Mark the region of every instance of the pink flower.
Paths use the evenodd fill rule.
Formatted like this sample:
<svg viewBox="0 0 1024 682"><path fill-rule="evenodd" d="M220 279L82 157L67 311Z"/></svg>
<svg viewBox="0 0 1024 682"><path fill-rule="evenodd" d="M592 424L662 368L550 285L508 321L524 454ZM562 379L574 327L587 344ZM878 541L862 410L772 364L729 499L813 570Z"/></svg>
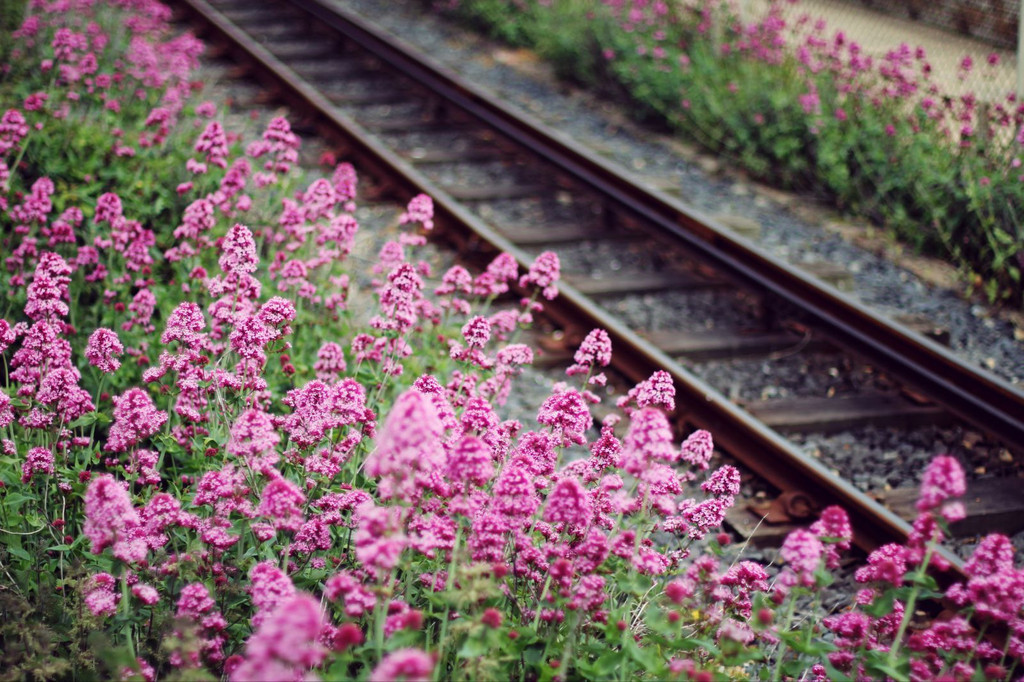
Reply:
<svg viewBox="0 0 1024 682"><path fill-rule="evenodd" d="M474 561L495 563L503 561L508 532L510 528L509 518L493 512L483 512L476 515L472 522L472 531L467 539L467 545Z"/></svg>
<svg viewBox="0 0 1024 682"><path fill-rule="evenodd" d="M589 525L593 514L590 500L586 490L575 478L561 478L548 495L543 517L545 521L552 523L565 523L567 529L573 525L580 533L584 532Z"/></svg>
<svg viewBox="0 0 1024 682"><path fill-rule="evenodd" d="M210 596L209 591L203 583L191 583L182 588L177 604L176 616L199 620L203 614L208 612L216 606L215 602Z"/></svg>
<svg viewBox="0 0 1024 682"><path fill-rule="evenodd" d="M731 498L739 494L740 490L740 473L736 468L730 465L724 465L713 473L700 487L705 492L720 498Z"/></svg>
<svg viewBox="0 0 1024 682"><path fill-rule="evenodd" d="M432 198L425 194L420 194L411 199L406 210L400 217L400 224L414 223L418 223L422 224L425 230L432 230L434 225L433 221L434 209Z"/></svg>
<svg viewBox="0 0 1024 682"><path fill-rule="evenodd" d="M24 107L26 111L36 111L43 108L47 99L49 98L48 94L44 92L36 92L25 98Z"/></svg>
<svg viewBox="0 0 1024 682"><path fill-rule="evenodd" d="M278 340L291 333L290 323L295 319L297 313L293 302L282 297L275 296L262 304L257 314L260 321L274 332L273 339Z"/></svg>
<svg viewBox="0 0 1024 682"><path fill-rule="evenodd" d="M824 619L825 626L835 633L838 646L847 649L855 648L864 644L870 633L871 627L871 618L865 614L855 611Z"/></svg>
<svg viewBox="0 0 1024 682"><path fill-rule="evenodd" d="M296 594L296 590L290 578L271 561L264 561L254 565L248 573L251 583L248 589L257 612L252 619L253 627L259 627L273 609Z"/></svg>
<svg viewBox="0 0 1024 682"><path fill-rule="evenodd" d="M431 678L434 666L434 660L430 655L420 650L411 648L407 648L394 651L386 655L370 675L370 679L376 681L428 682Z"/></svg>
<svg viewBox="0 0 1024 682"><path fill-rule="evenodd" d="M256 511L261 516L268 517L275 528L279 530L298 530L303 521L302 506L305 502L305 497L297 485L282 477L278 476L272 480L264 487L259 505Z"/></svg>
<svg viewBox="0 0 1024 682"><path fill-rule="evenodd" d="M293 443L304 448L316 445L333 429L358 423L374 424L374 414L366 408L365 389L353 379L345 379L334 385L330 386L317 379L300 388L289 391L282 402L293 409L293 413L284 418L282 426Z"/></svg>
<svg viewBox="0 0 1024 682"><path fill-rule="evenodd" d="M452 482L482 487L494 476L494 468L492 464L492 450L482 438L466 434L452 445L449 450L447 469L448 477Z"/></svg>
<svg viewBox="0 0 1024 682"><path fill-rule="evenodd" d="M242 412L231 427L229 440L226 446L227 451L236 456L244 458L251 468L264 473L277 462L278 456L275 450L281 439L274 425L273 419L267 413L253 409Z"/></svg>
<svg viewBox="0 0 1024 682"><path fill-rule="evenodd" d="M0 318L0 353L2 353L11 345L16 341L16 335L13 329L7 320Z"/></svg>
<svg viewBox="0 0 1024 682"><path fill-rule="evenodd" d="M168 318L165 330L161 337L161 343L169 344L175 341L179 342L186 347L194 350L198 349L203 336L201 332L205 327L206 323L201 308L193 302L185 301L178 305Z"/></svg>
<svg viewBox="0 0 1024 682"><path fill-rule="evenodd" d="M28 483L36 473L53 475L55 473L53 453L49 448L41 447L34 447L27 452L25 461L22 467L22 472L21 483Z"/></svg>
<svg viewBox="0 0 1024 682"><path fill-rule="evenodd" d="M346 371L347 367L343 350L341 346L333 342L327 342L321 346L318 352L318 358L313 367L317 374L317 378L322 381L327 382L337 381L342 373Z"/></svg>
<svg viewBox="0 0 1024 682"><path fill-rule="evenodd" d="M678 605L682 605L686 599L692 597L694 593L692 588L687 581L681 579L677 579L669 582L665 585L664 592L671 602Z"/></svg>
<svg viewBox="0 0 1024 682"><path fill-rule="evenodd" d="M95 410L89 393L79 387L78 383L80 376L77 369L71 368L60 368L52 370L42 378L36 398L40 403L53 406L60 420L66 423L73 421L84 414Z"/></svg>
<svg viewBox="0 0 1024 682"><path fill-rule="evenodd" d="M29 128L25 119L19 110L15 109L8 109L0 119L0 156L2 156L12 149L18 146L19 142L28 134Z"/></svg>
<svg viewBox="0 0 1024 682"><path fill-rule="evenodd" d="M89 337L85 353L86 357L91 365L106 373L113 373L119 368L121 363L117 358L123 353L124 349L115 332L105 328L98 328Z"/></svg>
<svg viewBox="0 0 1024 682"><path fill-rule="evenodd" d="M471 294L473 280L467 269L461 265L456 264L447 270L443 276L441 285L435 289L436 296L445 296L458 293L463 294Z"/></svg>
<svg viewBox="0 0 1024 682"><path fill-rule="evenodd" d="M313 223L324 218L329 218L333 215L332 210L338 199L333 186L326 178L319 178L310 185L302 197L302 209L306 222Z"/></svg>
<svg viewBox="0 0 1024 682"><path fill-rule="evenodd" d="M15 417L10 397L4 392L0 391L0 429L4 428L12 422Z"/></svg>
<svg viewBox="0 0 1024 682"><path fill-rule="evenodd" d="M820 113L821 107L820 99L818 93L813 91L799 96L798 100L804 112L809 115Z"/></svg>
<svg viewBox="0 0 1024 682"><path fill-rule="evenodd" d="M233 682L248 682L255 680L299 681L308 678L307 673L309 669L321 663L327 655L326 649L317 642L325 624L325 619L318 600L305 593L298 593L281 603L262 623L246 644L244 660L230 673L229 678Z"/></svg>
<svg viewBox="0 0 1024 682"><path fill-rule="evenodd" d="M45 319L51 320L67 316L69 311L66 301L69 297L68 290L72 269L60 255L52 252L46 252L41 255L34 274L33 281L27 288L28 300L24 310L26 315L34 321Z"/></svg>
<svg viewBox="0 0 1024 682"><path fill-rule="evenodd" d="M667 519L664 525L666 530L677 533L685 532L690 539L702 539L711 530L719 527L724 520L727 512L733 503L733 499L712 498L696 503L692 501L681 503L682 512L677 516Z"/></svg>
<svg viewBox="0 0 1024 682"><path fill-rule="evenodd" d="M144 659L136 657L135 666L125 666L122 671L122 679L129 679L136 675L141 676L143 682L155 682L156 678L156 672L152 665Z"/></svg>
<svg viewBox="0 0 1024 682"><path fill-rule="evenodd" d="M538 255L526 274L519 279L519 286L524 287L531 284L541 289L544 297L548 300L553 300L558 295L557 283L560 278L560 263L556 252L546 251Z"/></svg>
<svg viewBox="0 0 1024 682"><path fill-rule="evenodd" d="M966 484L962 468L957 460L950 456L940 456L933 459L926 470L921 485L921 493L916 506L919 512L928 512L938 507L949 498L963 496L966 491Z"/></svg>
<svg viewBox="0 0 1024 682"><path fill-rule="evenodd" d="M604 604L608 596L605 591L606 580L603 576L585 575L580 578L577 586L573 593L572 599L569 603L570 607L575 606L577 610L594 613Z"/></svg>
<svg viewBox="0 0 1024 682"><path fill-rule="evenodd" d="M256 271L258 264L255 241L249 228L241 224L235 224L224 237L222 244L222 253L218 261L221 269L229 276L240 277Z"/></svg>
<svg viewBox="0 0 1024 682"><path fill-rule="evenodd" d="M964 565L964 571L970 576L987 576L1002 572L1008 572L1014 568L1014 548L1012 543L1005 535L994 533L988 535L977 545L971 557Z"/></svg>
<svg viewBox="0 0 1024 682"><path fill-rule="evenodd" d="M140 388L131 388L115 400L114 414L114 422L109 429L108 438L105 449L115 452L122 452L130 449L156 433L168 419L167 413L157 410L148 394Z"/></svg>
<svg viewBox="0 0 1024 682"><path fill-rule="evenodd" d="M674 434L666 416L662 411L651 408L645 408L633 413L631 424L622 442L621 461L617 463L628 473L638 476L647 470L649 463L653 460L672 462L678 455L673 444Z"/></svg>
<svg viewBox="0 0 1024 682"><path fill-rule="evenodd" d="M638 384L616 403L618 407L623 408L628 415L632 410L628 405L634 401L637 408L652 407L661 407L668 412L673 412L675 408L675 391L671 375L664 371L658 370L648 379Z"/></svg>
<svg viewBox="0 0 1024 682"><path fill-rule="evenodd" d="M768 575L762 566L752 561L740 561L729 568L719 581L721 585L733 588L736 593L727 600L728 605L738 610L741 615L750 618L752 606L751 594L755 592L765 592L769 591Z"/></svg>
<svg viewBox="0 0 1024 682"><path fill-rule="evenodd" d="M826 557L827 568L834 569L838 568L840 561L838 550L846 550L850 548L853 538L853 531L846 513L841 507L833 505L822 510L820 517L810 526L809 530L825 543Z"/></svg>
<svg viewBox="0 0 1024 682"><path fill-rule="evenodd" d="M501 472L493 488L493 510L507 519L518 524L525 524L540 505L525 457L517 456L507 463Z"/></svg>
<svg viewBox="0 0 1024 682"><path fill-rule="evenodd" d="M228 151L227 139L223 128L219 122L211 121L204 130L195 146L195 151L206 154L206 162L222 168L226 168Z"/></svg>
<svg viewBox="0 0 1024 682"><path fill-rule="evenodd" d="M791 532L786 538L781 549L780 554L790 570L795 574L799 583L808 587L814 585L815 581L814 574L817 570L824 554L824 547L819 539L811 532L803 529L798 529Z"/></svg>
<svg viewBox="0 0 1024 682"><path fill-rule="evenodd" d="M334 632L331 641L332 646L335 651L344 651L353 646L357 646L363 642L365 638L361 629L355 623L342 623Z"/></svg>
<svg viewBox="0 0 1024 682"><path fill-rule="evenodd" d="M252 373L260 371L267 361L263 348L274 339L275 332L264 324L257 315L243 317L237 321L229 337L230 347L239 357L246 361L253 361L255 366L247 370Z"/></svg>
<svg viewBox="0 0 1024 682"><path fill-rule="evenodd" d="M538 423L552 427L554 433L560 437L564 446L570 443L583 444L587 441L585 435L593 424L593 419L586 401L578 391L571 389L553 395L546 399L539 410L537 418Z"/></svg>
<svg viewBox="0 0 1024 682"><path fill-rule="evenodd" d="M402 509L394 507L379 507L370 502L365 502L358 507L355 514L355 531L353 535L356 556L362 564L376 575L378 579L383 580L397 564L401 554L407 543L406 538L402 531Z"/></svg>
<svg viewBox="0 0 1024 682"><path fill-rule="evenodd" d="M713 440L711 434L705 430L698 430L691 434L683 443L681 448L680 459L696 467L701 470L706 470L711 457L713 453Z"/></svg>
<svg viewBox="0 0 1024 682"><path fill-rule="evenodd" d="M428 557L433 558L437 555L437 550L451 551L454 547L457 529L456 522L453 517L457 512L450 504L446 515L442 516L435 514L415 516L410 519L408 524L409 536L409 544L412 548ZM482 494L469 496L470 500L482 498Z"/></svg>
<svg viewBox="0 0 1024 682"><path fill-rule="evenodd" d="M486 608L481 617L481 622L489 628L494 629L500 627L503 621L503 614L498 610L494 608Z"/></svg>
<svg viewBox="0 0 1024 682"><path fill-rule="evenodd" d="M496 257L487 267L484 273L480 274L473 283L473 291L475 295L492 298L505 293L509 290L508 282L516 279L518 275L518 263L512 255L504 252Z"/></svg>
<svg viewBox="0 0 1024 682"><path fill-rule="evenodd" d="M84 599L86 606L94 616L110 616L116 613L118 603L121 595L114 591L115 581L114 577L107 573L97 573L88 582L88 587Z"/></svg>
<svg viewBox="0 0 1024 682"><path fill-rule="evenodd" d="M324 592L326 598L330 601L344 600L346 614L351 617L356 618L364 613L372 610L376 603L376 598L373 593L363 587L360 581L347 571L340 571L326 581Z"/></svg>
<svg viewBox="0 0 1024 682"><path fill-rule="evenodd" d="M590 450L595 470L599 472L610 467L619 465L622 448L622 442L615 436L615 422L607 419L601 428L601 436L590 445Z"/></svg>
<svg viewBox="0 0 1024 682"><path fill-rule="evenodd" d="M570 376L588 373L598 366L606 367L610 364L612 356L612 344L606 331L602 329L594 329L587 335L574 355L574 363L566 370L566 374Z"/></svg>
<svg viewBox="0 0 1024 682"><path fill-rule="evenodd" d="M148 333L154 332L154 328L150 323L154 312L156 308L157 301L155 296L149 288L143 288L137 292L128 306L128 310L133 313L132 317L121 325L123 331L130 331L133 327L138 326Z"/></svg>
<svg viewBox="0 0 1024 682"><path fill-rule="evenodd" d="M355 199L356 194L357 178L356 170L351 163L344 162L337 165L332 176L332 182L334 189L339 201L346 202L350 202ZM350 211L354 209L354 204L351 208L346 205L346 210Z"/></svg>
<svg viewBox="0 0 1024 682"><path fill-rule="evenodd" d="M368 476L382 477L379 490L382 500L397 496L408 500L422 483L417 479L444 468L446 458L440 440L443 428L430 397L415 390L409 390L399 396L392 408L377 439L376 447L365 460L365 471Z"/></svg>
<svg viewBox="0 0 1024 682"><path fill-rule="evenodd" d="M153 605L159 602L159 594L157 590L148 584L138 583L133 585L131 591L133 595L146 605Z"/></svg>
<svg viewBox="0 0 1024 682"><path fill-rule="evenodd" d="M467 344L471 348L483 348L491 338L491 330L490 325L487 319L480 316L475 316L462 327L462 334Z"/></svg>
<svg viewBox="0 0 1024 682"><path fill-rule="evenodd" d="M146 551L145 543L140 549L136 542L136 531L141 523L138 513L132 505L127 491L110 474L104 474L92 479L86 491L85 498L85 519L82 530L91 542L91 551L95 554L102 552L106 547L113 546L115 556L129 557L125 560L140 560L145 557Z"/></svg>

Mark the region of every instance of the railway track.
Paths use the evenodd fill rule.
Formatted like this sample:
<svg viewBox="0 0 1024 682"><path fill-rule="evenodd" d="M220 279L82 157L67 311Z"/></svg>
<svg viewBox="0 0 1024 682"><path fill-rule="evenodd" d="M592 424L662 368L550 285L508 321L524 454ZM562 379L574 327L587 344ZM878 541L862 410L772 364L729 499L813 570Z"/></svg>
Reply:
<svg viewBox="0 0 1024 682"><path fill-rule="evenodd" d="M748 242L664 192L637 184L619 169L534 120L516 112L355 15L317 0L274 1L257 7L232 0L177 0L174 4L207 40L231 56L273 96L286 100L324 137L331 140L384 190L402 201L422 192L433 196L438 230L468 257L510 252L525 266L541 248L568 254L589 243L593 253L613 254L619 266L604 273L568 272L559 297L546 308L563 330L567 349L593 327L605 328L613 342L615 368L632 382L648 378L655 369L669 371L677 388L679 426L708 428L715 434L716 444L783 493L780 500L802 499L808 509L838 503L849 511L859 545L866 549L907 538L909 522L832 472L785 437L791 430L827 431L859 424L959 420L1013 449L1024 445L1024 392L965 364L947 349L900 324L881 317L807 273L760 252ZM697 377L686 365L708 359L796 352L834 352L857 359L847 363L872 376L868 391L839 397L736 403ZM708 295L710 291L735 300L743 320L729 328L664 332L634 328L614 315L615 301L628 296Z"/></svg>

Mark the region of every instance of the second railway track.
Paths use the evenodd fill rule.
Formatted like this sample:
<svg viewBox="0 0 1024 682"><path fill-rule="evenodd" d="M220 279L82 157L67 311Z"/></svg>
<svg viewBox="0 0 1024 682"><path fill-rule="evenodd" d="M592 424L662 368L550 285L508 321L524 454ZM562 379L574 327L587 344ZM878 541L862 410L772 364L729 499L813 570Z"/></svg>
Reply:
<svg viewBox="0 0 1024 682"><path fill-rule="evenodd" d="M753 245L667 194L638 185L621 170L532 119L518 113L357 16L317 0L276 1L257 7L231 1L179 0L174 3L213 42L227 51L270 91L283 98L401 200L422 192L434 197L438 226L465 252L509 252L525 265L539 248L569 253L585 242L625 265L597 277L570 272L561 294L548 308L571 340L598 326L612 338L616 370L636 382L658 369L670 372L677 386L680 424L711 429L719 446L784 493L803 495L814 507L840 503L850 513L858 544L867 549L889 542L903 542L911 528L907 521L828 469L783 435L790 430L826 431L863 423L960 420L1014 451L1024 445L1024 394L1007 382L978 371L935 342L873 312L811 276L758 251ZM819 352L840 348L860 374L850 385L871 384L871 391L824 399L734 403L684 365L710 358L768 355L782 351ZM726 330L665 332L637 329L614 315L614 301L630 295L705 295L716 291L735 300L741 320Z"/></svg>

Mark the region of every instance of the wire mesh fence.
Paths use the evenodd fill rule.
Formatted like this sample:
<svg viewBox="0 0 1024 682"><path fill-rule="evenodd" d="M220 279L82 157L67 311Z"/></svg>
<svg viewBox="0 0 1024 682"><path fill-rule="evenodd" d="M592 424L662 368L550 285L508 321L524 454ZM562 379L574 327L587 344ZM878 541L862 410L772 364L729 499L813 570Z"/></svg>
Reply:
<svg viewBox="0 0 1024 682"><path fill-rule="evenodd" d="M931 72L929 80L939 86L944 93L955 96L972 94L981 102L1005 102L1008 95L1017 92L1023 79L1017 73L1017 45L1018 19L1021 0L795 0L737 0L743 18L754 20L764 16L773 2L780 4L788 24L796 29L824 22L823 34L832 35L841 31L847 39L858 43L866 54L879 58L904 43L913 49L923 47Z"/></svg>

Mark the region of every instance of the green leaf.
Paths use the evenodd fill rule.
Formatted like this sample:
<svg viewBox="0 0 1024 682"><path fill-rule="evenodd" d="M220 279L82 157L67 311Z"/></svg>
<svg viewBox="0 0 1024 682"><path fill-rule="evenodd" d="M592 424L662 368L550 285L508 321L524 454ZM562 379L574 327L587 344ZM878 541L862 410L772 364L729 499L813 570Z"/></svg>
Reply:
<svg viewBox="0 0 1024 682"><path fill-rule="evenodd" d="M462 658L478 658L487 654L490 648L485 640L479 637L469 637L464 642L462 646L457 653L457 657Z"/></svg>
<svg viewBox="0 0 1024 682"><path fill-rule="evenodd" d="M25 561L33 562L33 558L23 547L10 545L7 548L8 552L14 556Z"/></svg>
<svg viewBox="0 0 1024 682"><path fill-rule="evenodd" d="M542 644L537 643L531 645L521 652L525 662L531 665L537 665L541 660L543 656L545 648Z"/></svg>
<svg viewBox="0 0 1024 682"><path fill-rule="evenodd" d="M901 682L909 679L908 673L909 661L905 660L894 666L889 664L887 660L883 660L866 664L867 671L881 673L880 677L886 677Z"/></svg>
<svg viewBox="0 0 1024 682"><path fill-rule="evenodd" d="M599 657L592 665L592 669L597 677L604 678L609 677L620 667L622 655L620 652L608 652Z"/></svg>
<svg viewBox="0 0 1024 682"><path fill-rule="evenodd" d="M652 669L657 666L657 662L651 649L640 647L632 637L625 638L625 648L631 659L638 663L645 669Z"/></svg>
<svg viewBox="0 0 1024 682"><path fill-rule="evenodd" d="M925 573L918 573L913 575L911 583L927 590L936 591L939 589L938 583L932 575Z"/></svg>
<svg viewBox="0 0 1024 682"><path fill-rule="evenodd" d="M861 610L866 614L875 618L879 618L887 615L893 612L893 604L896 597L896 589L890 588L874 600L871 604L861 607Z"/></svg>
<svg viewBox="0 0 1024 682"><path fill-rule="evenodd" d="M104 413L97 411L88 412L71 422L68 427L72 429L91 425L95 423L106 424L112 422L111 418Z"/></svg>
<svg viewBox="0 0 1024 682"><path fill-rule="evenodd" d="M646 593L652 587L654 583L648 576L637 574L621 576L617 582L618 588L625 593L640 596Z"/></svg>
<svg viewBox="0 0 1024 682"><path fill-rule="evenodd" d="M15 511L22 506L25 502L37 500L37 497L33 495L27 495L20 493L10 493L3 497L3 503L6 509L10 511Z"/></svg>

